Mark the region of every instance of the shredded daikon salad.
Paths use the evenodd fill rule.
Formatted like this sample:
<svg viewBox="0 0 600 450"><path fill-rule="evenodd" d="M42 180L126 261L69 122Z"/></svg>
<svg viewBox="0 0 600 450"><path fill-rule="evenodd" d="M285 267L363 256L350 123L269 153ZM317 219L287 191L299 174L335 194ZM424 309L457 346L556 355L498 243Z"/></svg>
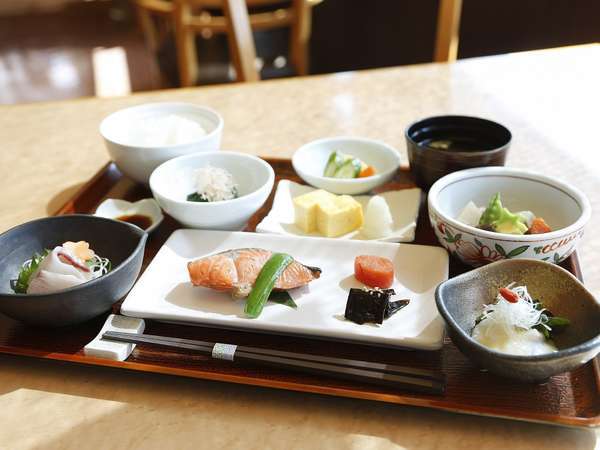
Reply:
<svg viewBox="0 0 600 450"><path fill-rule="evenodd" d="M232 175L227 170L217 167L207 166L202 168L197 169L195 173L196 177L196 191L187 197L187 201L210 202L228 200L236 198L238 194L237 186Z"/></svg>
<svg viewBox="0 0 600 450"><path fill-rule="evenodd" d="M111 270L111 261L107 258L101 257L95 254L90 260L86 261L86 263L93 275L92 278L94 279L106 274Z"/></svg>
<svg viewBox="0 0 600 450"><path fill-rule="evenodd" d="M563 318L555 317L539 302L533 299L529 293L526 286L514 286L516 283L511 283L505 288L501 288L497 294L495 303L484 305L483 312L477 321L471 336L480 343L490 348L504 353L520 355L536 355L558 351L550 337L555 328L568 325L569 321Z"/></svg>
<svg viewBox="0 0 600 450"><path fill-rule="evenodd" d="M516 330L528 330L538 325L542 324L550 330L551 329L542 323L542 314L545 310L544 308L538 309L539 307L529 294L526 286L514 286L514 282L505 287L518 295L519 299L515 304L508 301L499 293L496 295L496 303L485 305L480 321L488 320L497 323L508 335Z"/></svg>

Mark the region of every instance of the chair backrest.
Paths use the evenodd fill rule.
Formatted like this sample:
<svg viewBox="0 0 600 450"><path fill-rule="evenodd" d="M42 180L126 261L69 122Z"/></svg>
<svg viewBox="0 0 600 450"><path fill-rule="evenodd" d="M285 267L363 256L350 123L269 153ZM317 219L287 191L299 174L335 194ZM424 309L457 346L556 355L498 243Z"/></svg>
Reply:
<svg viewBox="0 0 600 450"><path fill-rule="evenodd" d="M174 9L177 52L181 86L190 86L196 83L198 71L195 44L195 35L208 31L215 33L227 33L232 61L236 72L237 81L252 81L259 80L260 76L255 64L256 53L252 31L290 27L290 60L297 74L304 75L308 72L308 45L311 28L311 8L322 0L174 0ZM207 9L223 9L223 16L214 16L202 12ZM248 12L248 8L259 8L261 7L271 7L268 11Z"/></svg>
<svg viewBox="0 0 600 450"><path fill-rule="evenodd" d="M462 11L462 0L439 0L439 6L437 24L437 29L434 53L434 61L439 62L450 62L456 60L458 51L459 39L460 20Z"/></svg>
<svg viewBox="0 0 600 450"><path fill-rule="evenodd" d="M224 6L224 15L226 19L228 31L227 32L230 51L238 81L260 81L260 76L255 63L256 59L256 53L253 35L245 0L223 0Z"/></svg>
<svg viewBox="0 0 600 450"><path fill-rule="evenodd" d="M149 47L151 51L156 52L160 45L160 30L158 29L154 20L154 16L158 16L167 19L162 22L170 23L173 13L173 3L169 0L135 0L136 9L139 25L142 29L147 46Z"/></svg>
<svg viewBox="0 0 600 450"><path fill-rule="evenodd" d="M158 48L159 34L150 16L152 14L173 19L174 24L180 82L182 86L191 86L195 84L198 72L195 42L195 35L207 30L216 33L227 33L232 60L238 81L252 81L259 80L260 76L254 62L256 54L252 31L284 27L291 27L290 60L299 75L308 74L308 46L311 30L311 8L323 0L149 0L135 0L138 10L139 19L149 46L153 51ZM462 9L462 0L439 0L439 5L434 53L434 62L447 62L456 60L458 50L460 21ZM223 9L223 16L209 16L195 12L206 9ZM276 7L274 11L253 13L249 14L247 7L253 8L267 6Z"/></svg>

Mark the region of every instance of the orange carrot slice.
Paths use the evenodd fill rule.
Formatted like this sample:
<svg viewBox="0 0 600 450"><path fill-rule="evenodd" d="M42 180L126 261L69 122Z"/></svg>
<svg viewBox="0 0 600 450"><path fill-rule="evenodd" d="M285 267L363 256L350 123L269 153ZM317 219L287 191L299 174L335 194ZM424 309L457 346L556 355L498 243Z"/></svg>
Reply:
<svg viewBox="0 0 600 450"><path fill-rule="evenodd" d="M357 280L371 287L378 287L383 289L388 288L393 284L394 276L394 269L392 261L386 258L382 257L366 255L356 256L354 265L355 277Z"/></svg>
<svg viewBox="0 0 600 450"><path fill-rule="evenodd" d="M528 231L528 234L539 234L551 232L552 230L544 220L543 218L539 217L535 217L533 221L531 226Z"/></svg>
<svg viewBox="0 0 600 450"><path fill-rule="evenodd" d="M374 175L375 175L376 172L374 167L372 166L368 166L363 167L358 177L360 178L364 177L368 177Z"/></svg>

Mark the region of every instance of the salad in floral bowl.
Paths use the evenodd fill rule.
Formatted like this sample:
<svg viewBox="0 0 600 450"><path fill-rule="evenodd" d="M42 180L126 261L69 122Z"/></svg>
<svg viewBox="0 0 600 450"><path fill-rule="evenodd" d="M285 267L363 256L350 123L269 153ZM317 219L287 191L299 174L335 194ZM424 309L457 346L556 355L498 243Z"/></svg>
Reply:
<svg viewBox="0 0 600 450"><path fill-rule="evenodd" d="M530 258L556 263L560 263L574 251L584 234L584 228L591 215L591 206L585 195L572 185L544 175L526 170L502 167L483 167L455 172L440 179L431 188L428 195L428 207L430 222L440 243L453 255L468 265L476 267L503 259Z"/></svg>

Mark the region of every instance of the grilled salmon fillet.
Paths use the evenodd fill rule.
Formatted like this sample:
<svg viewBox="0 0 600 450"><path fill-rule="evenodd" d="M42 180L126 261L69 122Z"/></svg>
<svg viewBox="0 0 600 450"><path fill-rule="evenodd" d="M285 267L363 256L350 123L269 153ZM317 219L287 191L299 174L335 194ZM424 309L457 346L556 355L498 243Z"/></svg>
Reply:
<svg viewBox="0 0 600 450"><path fill-rule="evenodd" d="M231 291L235 297L246 297L250 292L262 268L271 256L272 251L256 248L242 248L229 250L189 262L187 266L192 285L205 287L221 291ZM294 260L283 272L276 283L274 289L285 290L300 287L320 277L321 270L318 268L306 266Z"/></svg>

